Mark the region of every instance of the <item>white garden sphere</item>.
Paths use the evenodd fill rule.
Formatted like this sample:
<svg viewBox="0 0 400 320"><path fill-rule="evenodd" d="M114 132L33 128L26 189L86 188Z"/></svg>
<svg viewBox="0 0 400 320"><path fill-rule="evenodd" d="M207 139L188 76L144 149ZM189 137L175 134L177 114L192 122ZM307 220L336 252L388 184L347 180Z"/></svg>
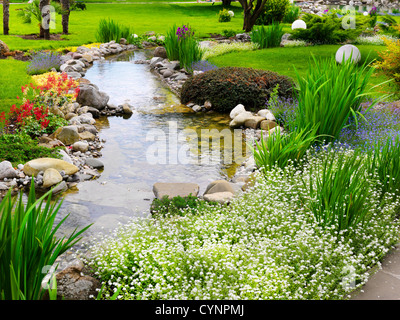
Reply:
<svg viewBox="0 0 400 320"><path fill-rule="evenodd" d="M352 45L344 45L337 50L335 58L338 63L342 63L343 61L347 61L350 57L351 55L352 62L356 62L355 63L359 62L361 58L361 54L359 50L356 46Z"/></svg>
<svg viewBox="0 0 400 320"><path fill-rule="evenodd" d="M302 20L297 20L292 23L292 30L302 28L302 29L306 29L307 28L306 23Z"/></svg>
<svg viewBox="0 0 400 320"><path fill-rule="evenodd" d="M228 11L229 14L232 18L234 16L234 12L232 11Z"/></svg>
<svg viewBox="0 0 400 320"><path fill-rule="evenodd" d="M363 13L364 16L368 16L369 13L366 11L364 12Z"/></svg>

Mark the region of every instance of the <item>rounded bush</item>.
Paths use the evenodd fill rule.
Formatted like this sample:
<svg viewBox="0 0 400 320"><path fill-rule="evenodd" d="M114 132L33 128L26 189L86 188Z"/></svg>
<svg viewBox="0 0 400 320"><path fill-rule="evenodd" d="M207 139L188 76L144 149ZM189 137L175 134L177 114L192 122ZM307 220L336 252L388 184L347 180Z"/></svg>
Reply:
<svg viewBox="0 0 400 320"><path fill-rule="evenodd" d="M256 70L251 68L229 67L225 67L199 74L186 81L182 88L181 95L181 102L184 104L191 102L201 105L208 100L212 103L213 110L220 112L230 112L232 108L239 104L243 104L247 110L258 110L264 108L266 99L269 99L270 95L275 87L279 84L278 96L287 98L292 96L293 90L293 82L289 77L280 75L274 72L266 70Z"/></svg>

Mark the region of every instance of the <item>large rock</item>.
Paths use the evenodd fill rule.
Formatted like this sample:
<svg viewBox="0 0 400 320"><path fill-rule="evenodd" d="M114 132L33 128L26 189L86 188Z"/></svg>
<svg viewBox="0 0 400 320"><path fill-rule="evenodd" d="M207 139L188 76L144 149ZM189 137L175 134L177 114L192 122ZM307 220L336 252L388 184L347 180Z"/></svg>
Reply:
<svg viewBox="0 0 400 320"><path fill-rule="evenodd" d="M230 118L233 119L238 115L243 112L246 112L245 107L241 104L238 105L234 108L231 110L230 114Z"/></svg>
<svg viewBox="0 0 400 320"><path fill-rule="evenodd" d="M5 54L9 52L9 48L1 39L0 42L0 56L4 56Z"/></svg>
<svg viewBox="0 0 400 320"><path fill-rule="evenodd" d="M268 120L274 121L276 120L275 117L271 111L267 109L263 109L258 111L257 116L263 117Z"/></svg>
<svg viewBox="0 0 400 320"><path fill-rule="evenodd" d="M207 187L204 193L204 195L209 194L224 192L229 192L233 194L235 193L235 191L232 186L230 182L223 180L218 180L211 182Z"/></svg>
<svg viewBox="0 0 400 320"><path fill-rule="evenodd" d="M229 203L234 196L234 194L230 192L216 192L218 193L206 194L203 197L204 200L211 202L217 202L221 204L225 204Z"/></svg>
<svg viewBox="0 0 400 320"><path fill-rule="evenodd" d="M199 192L199 185L198 185L194 183L162 183L158 182L153 185L153 191L156 198L161 199L165 196L168 196L170 199L177 196L186 197L190 195L195 196L197 196Z"/></svg>
<svg viewBox="0 0 400 320"><path fill-rule="evenodd" d="M94 158L86 158L85 160L85 164L92 167L96 169L100 169L104 168L104 166L103 162L98 159Z"/></svg>
<svg viewBox="0 0 400 320"><path fill-rule="evenodd" d="M66 300L91 300L97 297L101 284L98 280L88 275L83 274L84 265L80 262L77 263L75 262L60 272L56 274L57 290L57 294L58 298L62 298Z"/></svg>
<svg viewBox="0 0 400 320"><path fill-rule="evenodd" d="M2 161L0 164L0 180L2 180L5 178L10 179L18 177L18 173L17 172L13 167L10 161Z"/></svg>
<svg viewBox="0 0 400 320"><path fill-rule="evenodd" d="M262 121L261 121L260 125L260 129L268 131L274 128L275 127L279 125L274 121L270 120L264 120Z"/></svg>
<svg viewBox="0 0 400 320"><path fill-rule="evenodd" d="M94 141L95 139L95 135L92 133L88 131L84 131L81 133L79 133L80 140L90 141Z"/></svg>
<svg viewBox="0 0 400 320"><path fill-rule="evenodd" d="M56 138L66 145L71 145L80 140L80 139L77 126L73 125L69 125L71 126L60 127L62 128L57 129L55 133L54 134L55 138Z"/></svg>
<svg viewBox="0 0 400 320"><path fill-rule="evenodd" d="M245 124L245 127L256 129L260 127L260 123L265 120L266 121L264 117L257 116L253 116L253 117L245 121L244 126Z"/></svg>
<svg viewBox="0 0 400 320"><path fill-rule="evenodd" d="M238 114L230 123L230 127L235 128L239 127L245 124L246 121L254 117L252 113L247 111L246 111Z"/></svg>
<svg viewBox="0 0 400 320"><path fill-rule="evenodd" d="M167 57L167 53L165 48L161 46L162 47L157 47L154 51L154 57L160 57L164 59L168 58Z"/></svg>
<svg viewBox="0 0 400 320"><path fill-rule="evenodd" d="M43 178L43 188L48 188L61 182L63 179L59 171L53 168L48 168L48 169L44 171Z"/></svg>
<svg viewBox="0 0 400 320"><path fill-rule="evenodd" d="M74 174L79 171L79 168L74 165L63 160L51 158L37 158L39 159L32 160L26 163L23 168L23 172L29 176L35 176L41 171L45 171L50 168L56 169L56 170L65 172L65 174L70 175Z"/></svg>
<svg viewBox="0 0 400 320"><path fill-rule="evenodd" d="M76 100L79 104L86 106L93 107L99 110L101 110L105 108L106 107L109 100L109 96L105 93L100 91L96 88L94 86L88 85L84 85L80 87L80 91Z"/></svg>
<svg viewBox="0 0 400 320"><path fill-rule="evenodd" d="M74 151L79 151L83 153L84 153L89 150L89 145L87 141L78 141L74 143L72 147Z"/></svg>

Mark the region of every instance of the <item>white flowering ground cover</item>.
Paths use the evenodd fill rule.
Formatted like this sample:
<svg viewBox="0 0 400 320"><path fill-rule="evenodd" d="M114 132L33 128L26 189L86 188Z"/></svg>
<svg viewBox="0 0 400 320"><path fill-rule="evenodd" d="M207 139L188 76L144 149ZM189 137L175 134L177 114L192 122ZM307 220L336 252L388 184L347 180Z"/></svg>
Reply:
<svg viewBox="0 0 400 320"><path fill-rule="evenodd" d="M390 40L392 41L397 40L397 38L390 35L376 35L372 36L360 36L355 39L354 44L363 45L379 45L384 46L385 44L384 39Z"/></svg>
<svg viewBox="0 0 400 320"><path fill-rule="evenodd" d="M399 225L394 211L399 204L389 198L384 207L379 207L379 189L372 174L368 174L362 179L370 179L370 188L367 202L371 209L362 224L357 225L351 230L337 232L334 225L325 228L317 224L314 215L308 208L315 199L309 198L309 187L317 182L308 175L311 169L315 178L323 173L323 157L335 157L338 151L322 151L317 158L308 154L302 171L290 165L283 170L277 169L263 175L258 172L255 186L226 207L207 206L195 215L189 214L184 216L134 221L117 229L114 235L105 237L91 249L91 257L87 262L109 290L105 297L109 297L118 287L122 287L118 299L346 299L350 292L367 281L369 268L379 265L379 261L399 239Z"/></svg>
<svg viewBox="0 0 400 320"><path fill-rule="evenodd" d="M249 42L241 43L243 42L235 42L233 43L221 43L211 47L205 49L202 59L206 60L212 57L218 56L232 52L249 51L253 51L258 49L259 45L255 43Z"/></svg>

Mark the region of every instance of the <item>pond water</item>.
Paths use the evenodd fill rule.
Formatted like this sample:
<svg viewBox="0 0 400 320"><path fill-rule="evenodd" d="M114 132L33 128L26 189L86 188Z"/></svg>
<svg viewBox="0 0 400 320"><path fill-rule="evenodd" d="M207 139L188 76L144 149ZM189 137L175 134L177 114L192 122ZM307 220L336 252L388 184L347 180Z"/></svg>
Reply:
<svg viewBox="0 0 400 320"><path fill-rule="evenodd" d="M125 223L132 217L148 216L151 202L154 197L152 189L154 182L194 182L200 186L200 195L212 180L231 177L237 167L244 159L247 151L241 136L229 128L229 116L213 113L194 113L190 108L180 105L179 99L151 72L147 64L134 64L135 60L146 59L147 51L139 51L126 53L97 62L88 70L85 77L110 96L110 103L117 105L127 102L134 107L134 113L128 118L114 116L97 119L100 139L105 139L101 160L104 164L104 168L99 179L79 183L77 188L67 192L58 219L70 213L66 223L58 232L63 235L69 233L76 227L81 228L89 223L95 223L86 234L90 235L102 231L106 233L112 230L120 223ZM214 145L211 138L223 131L232 142ZM204 129L214 129L214 131L204 132Z"/></svg>

